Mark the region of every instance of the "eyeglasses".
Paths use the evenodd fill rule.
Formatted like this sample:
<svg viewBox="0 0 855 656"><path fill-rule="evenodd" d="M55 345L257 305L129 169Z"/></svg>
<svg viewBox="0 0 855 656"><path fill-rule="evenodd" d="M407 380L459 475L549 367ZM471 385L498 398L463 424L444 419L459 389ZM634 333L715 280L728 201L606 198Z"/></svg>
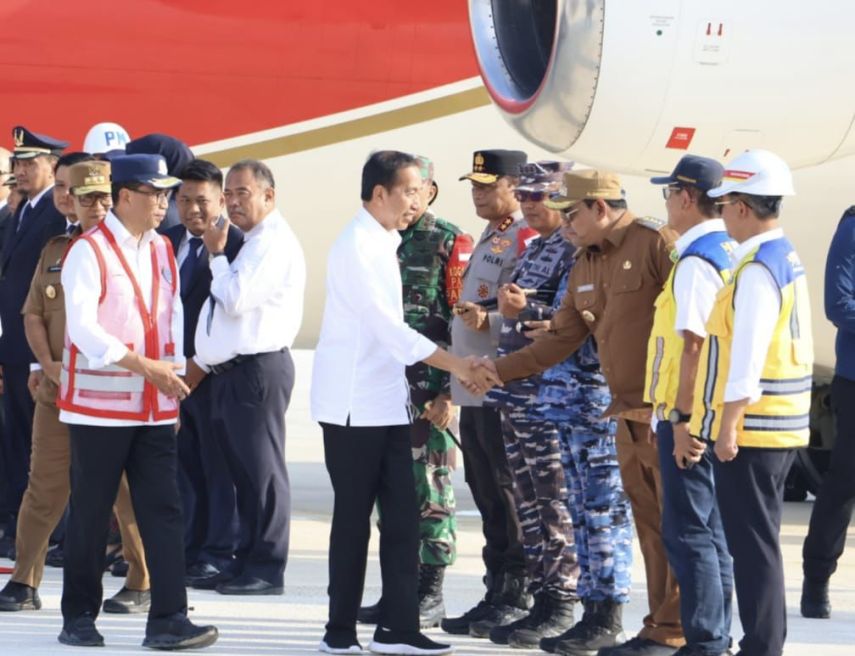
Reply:
<svg viewBox="0 0 855 656"><path fill-rule="evenodd" d="M678 193L684 189L680 186L667 186L662 188L662 192L664 200L668 200L673 194Z"/></svg>
<svg viewBox="0 0 855 656"><path fill-rule="evenodd" d="M716 201L714 204L721 210L724 206L738 204L736 203L743 202L739 199L730 199L732 200Z"/></svg>
<svg viewBox="0 0 855 656"><path fill-rule="evenodd" d="M160 190L150 191L127 187L130 191L147 196L155 200L158 205L164 205L168 203L172 195L172 190L169 189L165 190Z"/></svg>
<svg viewBox="0 0 855 656"><path fill-rule="evenodd" d="M572 215L579 211L579 208L568 209L569 208L565 210L561 210L562 220L568 223L572 221Z"/></svg>
<svg viewBox="0 0 855 656"><path fill-rule="evenodd" d="M548 192L542 191L537 191L515 190L514 193L515 198L520 202L525 202L529 201L536 202L541 202L548 196Z"/></svg>
<svg viewBox="0 0 855 656"><path fill-rule="evenodd" d="M90 208L98 204L105 208L112 208L112 197L108 194L101 194L91 193L82 195L76 197L81 206Z"/></svg>

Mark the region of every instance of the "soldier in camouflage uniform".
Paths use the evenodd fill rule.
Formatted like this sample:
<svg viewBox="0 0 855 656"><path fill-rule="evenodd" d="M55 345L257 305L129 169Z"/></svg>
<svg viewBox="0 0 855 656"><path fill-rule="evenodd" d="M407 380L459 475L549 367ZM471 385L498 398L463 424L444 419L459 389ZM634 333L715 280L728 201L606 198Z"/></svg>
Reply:
<svg viewBox="0 0 855 656"><path fill-rule="evenodd" d="M406 369L414 420L411 429L415 482L420 511L420 576L419 595L421 628L436 627L445 614L442 592L444 568L454 563L456 556L456 526L454 493L450 478L456 459L456 441L451 424L455 424L450 392L450 378L448 373L419 362ZM405 323L446 349L450 341L451 306L458 301L463 270L473 247L471 237L452 224L435 216L428 208L435 198L437 190L432 163L428 158L418 157L425 184L422 215L402 233L398 254L402 277ZM359 622L376 624L380 610L376 605L359 609Z"/></svg>
<svg viewBox="0 0 855 656"><path fill-rule="evenodd" d="M577 593L585 608L583 620L561 635L543 638L540 643L541 649L570 656L596 653L597 647L623 641L620 623L608 622L614 617L613 609L628 602L631 582L632 547L632 518L630 504L623 488L615 446L616 420L602 417L611 402L609 388L601 371L595 340L591 336L572 357L542 373L538 402L543 416L558 426L562 461L569 490L568 502L574 529L577 558L580 570L577 586ZM551 310L557 310L566 292L569 270L560 284Z"/></svg>
<svg viewBox="0 0 855 656"><path fill-rule="evenodd" d="M485 399L485 405L500 408L506 453L514 478L514 493L517 512L522 529L525 558L534 605L528 613L519 610L500 618L489 618L473 624L469 634L476 636L489 636L492 642L523 648L537 647L541 637L561 634L572 626L578 569L573 541L573 528L567 504L567 487L562 466L557 426L539 413L537 400L541 375L535 375L492 390ZM538 294L526 298L520 294L520 305L508 308L503 289L499 294L499 308L503 315L498 351L499 356L515 351L531 342L520 321L540 318L548 313L560 282L569 269L573 249L560 234L561 214L543 206L543 200L551 188L557 188L564 170L569 170L569 165L556 162L539 162L523 166L521 183L515 191L528 225L538 232L519 260L511 279L511 290L521 289L538 290Z"/></svg>

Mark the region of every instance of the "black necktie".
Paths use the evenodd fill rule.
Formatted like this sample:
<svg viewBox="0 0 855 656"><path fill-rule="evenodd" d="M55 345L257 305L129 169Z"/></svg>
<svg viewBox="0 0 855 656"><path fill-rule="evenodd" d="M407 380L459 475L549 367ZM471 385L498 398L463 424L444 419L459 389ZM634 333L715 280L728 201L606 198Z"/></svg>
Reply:
<svg viewBox="0 0 855 656"><path fill-rule="evenodd" d="M24 223L30 206L29 202L25 202L20 214L17 229L17 231L20 231Z"/></svg>
<svg viewBox="0 0 855 656"><path fill-rule="evenodd" d="M68 236L72 236L77 228L77 224L68 224L66 229L66 233Z"/></svg>
<svg viewBox="0 0 855 656"><path fill-rule="evenodd" d="M182 297L185 295L198 265L202 242L201 237L191 237L188 244L189 248L187 255L180 268L179 274L180 278L180 288Z"/></svg>

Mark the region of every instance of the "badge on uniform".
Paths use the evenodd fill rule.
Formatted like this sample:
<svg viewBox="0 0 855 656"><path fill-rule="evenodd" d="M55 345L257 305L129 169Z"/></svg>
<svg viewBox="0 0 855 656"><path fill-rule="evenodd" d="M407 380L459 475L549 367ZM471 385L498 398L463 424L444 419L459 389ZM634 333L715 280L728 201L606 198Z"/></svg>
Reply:
<svg viewBox="0 0 855 656"><path fill-rule="evenodd" d="M630 260L626 260L621 267L625 270L629 270L632 268L632 264Z"/></svg>
<svg viewBox="0 0 855 656"><path fill-rule="evenodd" d="M54 285L47 285L45 288L45 294L48 299L54 299L57 295L57 291Z"/></svg>
<svg viewBox="0 0 855 656"><path fill-rule="evenodd" d="M57 264L50 266L47 268L47 272L50 273L54 273L61 272L61 264Z"/></svg>
<svg viewBox="0 0 855 656"><path fill-rule="evenodd" d="M577 287L577 293L589 292L594 290L594 284L592 283L588 283L590 284L581 285Z"/></svg>
<svg viewBox="0 0 855 656"><path fill-rule="evenodd" d="M489 293L489 288L487 284L483 283L479 285L478 292L478 296L483 299L488 297Z"/></svg>
<svg viewBox="0 0 855 656"><path fill-rule="evenodd" d="M594 314L588 310L584 310L582 313L582 318L586 321L590 323L590 322L594 322L596 318Z"/></svg>
<svg viewBox="0 0 855 656"><path fill-rule="evenodd" d="M507 249L512 243L510 239L504 239L497 236L491 240L491 252L495 254L501 253Z"/></svg>

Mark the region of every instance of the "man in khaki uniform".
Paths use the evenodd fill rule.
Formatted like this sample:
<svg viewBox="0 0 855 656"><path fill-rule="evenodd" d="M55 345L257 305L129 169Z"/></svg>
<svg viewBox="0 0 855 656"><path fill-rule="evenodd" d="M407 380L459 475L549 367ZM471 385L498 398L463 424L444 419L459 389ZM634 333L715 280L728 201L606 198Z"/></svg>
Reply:
<svg viewBox="0 0 855 656"><path fill-rule="evenodd" d="M17 559L13 575L0 594L0 611L37 610L42 606L37 590L42 578L49 537L64 512L69 496L70 451L67 425L59 423L59 414L56 404L65 330L64 295L60 280L62 262L71 241L103 219L110 205L110 163L90 160L67 166L60 159L56 173L57 186L70 187L74 198L67 217L71 229L47 242L40 258L23 310L27 339L42 369L31 374L30 385L35 401L30 478L19 513L16 540ZM122 536L124 555L130 566L125 585L114 597L103 602L105 612L147 612L149 605L149 583L143 548L132 507L127 482L123 476L115 507Z"/></svg>
<svg viewBox="0 0 855 656"><path fill-rule="evenodd" d="M563 188L548 204L565 211L565 219L581 245L561 307L553 317L550 332L527 347L495 361L495 369L502 381L525 377L559 363L577 350L590 334L596 338L603 371L613 397L604 415L618 417L617 453L625 490L630 499L647 575L649 612L639 635L621 646L600 649L602 656L668 656L685 643L680 622L679 593L675 577L669 567L661 535L661 483L657 451L650 436L651 408L643 402L647 343L652 326L654 303L672 268L670 252L675 235L656 220L636 217L627 209L618 176L610 173L587 170L565 174Z"/></svg>

